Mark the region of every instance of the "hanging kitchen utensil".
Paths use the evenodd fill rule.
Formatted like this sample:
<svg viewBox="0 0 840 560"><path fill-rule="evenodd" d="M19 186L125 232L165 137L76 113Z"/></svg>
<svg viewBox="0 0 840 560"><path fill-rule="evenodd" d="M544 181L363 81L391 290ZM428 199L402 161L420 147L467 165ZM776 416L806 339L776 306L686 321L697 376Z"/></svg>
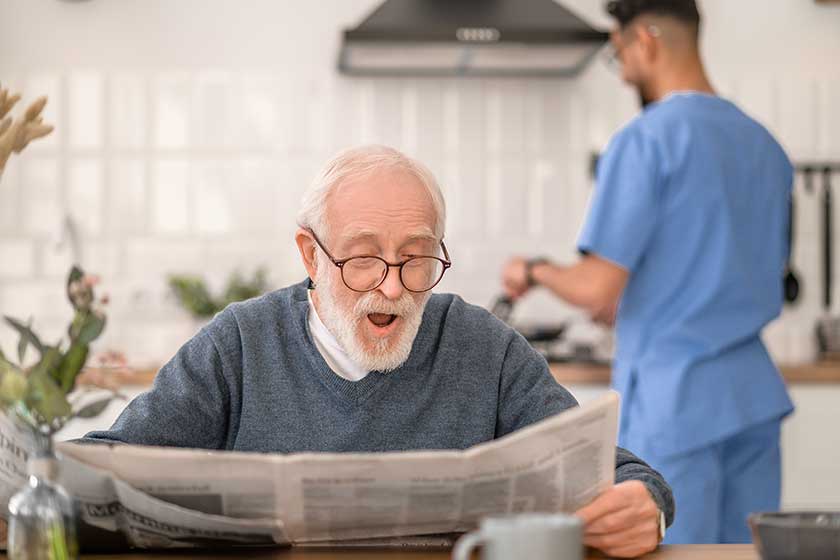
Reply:
<svg viewBox="0 0 840 560"><path fill-rule="evenodd" d="M793 239L795 223L795 192L792 190L790 194L789 203L788 242L788 255L783 282L784 298L787 303L793 303L797 301L800 291L800 282L793 268Z"/></svg>
<svg viewBox="0 0 840 560"><path fill-rule="evenodd" d="M831 316L833 280L833 228L832 187L831 183L832 177L832 169L828 166L823 169L823 243L824 285L823 297L824 315L819 321L817 327L817 339L820 352L824 357L840 356L840 318Z"/></svg>
<svg viewBox="0 0 840 560"><path fill-rule="evenodd" d="M823 241L824 259L824 306L826 311L830 313L832 300L833 260L833 245L832 241L833 235L831 172L830 168L823 169L823 211L824 237Z"/></svg>

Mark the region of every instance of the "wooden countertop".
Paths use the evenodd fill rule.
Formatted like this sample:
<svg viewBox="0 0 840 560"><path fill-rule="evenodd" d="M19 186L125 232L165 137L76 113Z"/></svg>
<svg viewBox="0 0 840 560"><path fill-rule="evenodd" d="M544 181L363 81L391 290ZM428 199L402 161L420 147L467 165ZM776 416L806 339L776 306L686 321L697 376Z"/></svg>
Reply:
<svg viewBox="0 0 840 560"><path fill-rule="evenodd" d="M449 560L451 555L450 550L419 550L316 548L268 549L245 549L244 548L212 551L199 551L191 550L151 552L140 551L113 555L83 555L82 558L95 558L99 560L117 560L122 559L145 560L176 560L186 558L201 560L211 560L237 558L246 555L251 558L286 560L366 560L372 558L383 560ZM663 546L657 551L641 558L651 560L759 560L759 556L752 545L682 545L678 546ZM601 555L588 555L587 560L597 560L605 558Z"/></svg>
<svg viewBox="0 0 840 560"><path fill-rule="evenodd" d="M153 368L119 368L111 370L100 368L87 368L80 379L80 383L85 384L119 387L124 386L149 386L153 383L157 370ZM818 362L812 364L781 366L783 376L788 384L823 384L840 383L840 362ZM591 365L576 363L550 363L550 370L560 384L580 384L607 385L610 381L610 367L606 365Z"/></svg>
<svg viewBox="0 0 840 560"><path fill-rule="evenodd" d="M819 362L812 364L781 366L782 375L788 384L817 384L840 383L840 362ZM593 365L569 363L550 363L550 370L557 381L562 384L585 384L602 385L610 383L610 367L606 365Z"/></svg>

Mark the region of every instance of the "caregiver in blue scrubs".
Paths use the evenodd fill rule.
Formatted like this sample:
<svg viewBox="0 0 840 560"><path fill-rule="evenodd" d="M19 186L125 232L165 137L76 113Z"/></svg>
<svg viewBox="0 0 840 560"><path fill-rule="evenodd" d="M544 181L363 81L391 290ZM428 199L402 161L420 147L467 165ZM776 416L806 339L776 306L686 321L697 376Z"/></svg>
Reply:
<svg viewBox="0 0 840 560"><path fill-rule="evenodd" d="M782 379L760 338L761 329L781 313L792 165L770 133L731 102L716 95L705 74L698 47L700 16L694 0L619 0L607 4L618 25L611 38L624 80L636 87L645 109L612 138L598 165L596 186L578 243L582 258L570 267L553 264L544 259L512 258L503 271L503 283L510 297L519 298L535 285L546 287L565 300L587 309L596 320L615 325L617 345L612 374L614 387L623 396L619 444L637 453L663 474L675 492L677 516L665 539L669 543L749 542L748 513L780 508L780 422L793 408Z"/></svg>

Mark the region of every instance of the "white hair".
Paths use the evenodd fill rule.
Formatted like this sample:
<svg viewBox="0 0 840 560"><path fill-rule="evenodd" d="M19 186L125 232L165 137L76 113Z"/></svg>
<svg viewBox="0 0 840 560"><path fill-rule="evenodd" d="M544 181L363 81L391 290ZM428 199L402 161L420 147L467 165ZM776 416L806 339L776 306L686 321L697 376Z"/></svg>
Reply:
<svg viewBox="0 0 840 560"><path fill-rule="evenodd" d="M435 234L439 239L443 238L445 231L446 210L445 203L441 190L433 174L425 165L393 148L380 145L367 145L342 151L326 164L316 177L304 195L297 219L299 226L310 229L323 238L328 235L328 225L326 221L326 205L329 194L347 180L360 178L384 170L397 170L407 172L415 176L427 191L431 199L436 215Z"/></svg>

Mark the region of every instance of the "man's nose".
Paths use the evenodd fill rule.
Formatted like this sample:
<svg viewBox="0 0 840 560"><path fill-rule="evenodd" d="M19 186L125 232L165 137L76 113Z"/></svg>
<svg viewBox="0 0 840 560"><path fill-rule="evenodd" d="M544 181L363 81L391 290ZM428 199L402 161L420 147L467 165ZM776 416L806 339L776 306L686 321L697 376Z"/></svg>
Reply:
<svg viewBox="0 0 840 560"><path fill-rule="evenodd" d="M396 267L389 267L387 276L378 289L386 298L393 300L399 299L405 289L400 279L400 269Z"/></svg>

